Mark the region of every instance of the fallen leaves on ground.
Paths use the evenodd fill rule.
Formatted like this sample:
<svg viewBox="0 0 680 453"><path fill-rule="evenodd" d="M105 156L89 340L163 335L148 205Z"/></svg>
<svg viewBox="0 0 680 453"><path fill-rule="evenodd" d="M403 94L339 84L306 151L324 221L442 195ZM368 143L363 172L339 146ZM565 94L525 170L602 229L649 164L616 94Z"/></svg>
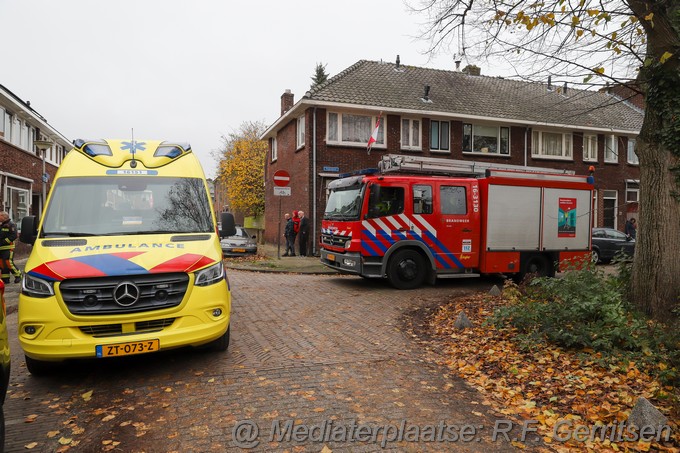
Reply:
<svg viewBox="0 0 680 453"><path fill-rule="evenodd" d="M427 320L428 332L444 354L436 358L482 392L506 416L538 421L538 434L542 436L545 442L558 450L582 449L604 451L657 451L680 452L680 433L678 423L678 407L672 405L674 389L662 386L633 363L623 363L605 368L597 364L598 355L590 351L569 351L546 343L530 350L520 347L516 331L511 328L498 329L482 325L497 307L506 303L501 296L493 297L483 293L454 300L436 309ZM668 418L672 433L671 442L613 442L606 438L601 442L599 431L594 440L577 441L561 441L565 436L556 436L556 427L569 428L572 434L578 425L587 427L591 433L595 426L620 425L626 421L639 396L647 398ZM474 327L463 330L455 329L454 323L461 310L473 321Z"/></svg>

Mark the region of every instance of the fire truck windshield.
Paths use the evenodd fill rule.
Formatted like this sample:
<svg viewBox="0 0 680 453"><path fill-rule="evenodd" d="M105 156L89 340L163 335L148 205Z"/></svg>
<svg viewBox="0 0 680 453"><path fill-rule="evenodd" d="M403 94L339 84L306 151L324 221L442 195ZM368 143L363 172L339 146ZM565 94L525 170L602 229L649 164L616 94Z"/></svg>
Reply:
<svg viewBox="0 0 680 453"><path fill-rule="evenodd" d="M356 220L360 218L360 213L362 204L364 188L366 186L360 185L354 185L346 187L339 187L331 190L324 214L324 219L329 220Z"/></svg>

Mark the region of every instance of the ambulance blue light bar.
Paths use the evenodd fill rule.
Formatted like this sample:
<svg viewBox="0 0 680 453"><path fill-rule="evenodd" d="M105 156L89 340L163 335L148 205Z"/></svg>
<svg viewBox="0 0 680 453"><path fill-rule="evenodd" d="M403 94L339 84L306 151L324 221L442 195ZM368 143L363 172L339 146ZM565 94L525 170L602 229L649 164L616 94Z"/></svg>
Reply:
<svg viewBox="0 0 680 453"><path fill-rule="evenodd" d="M169 144L161 144L154 153L154 157L162 157L175 158L191 150L190 144L175 144L171 145Z"/></svg>
<svg viewBox="0 0 680 453"><path fill-rule="evenodd" d="M80 149L88 155L94 157L103 155L108 156L112 156L113 154L111 149L108 144L104 143L96 142L88 142L82 139L76 139L74 142L74 146Z"/></svg>

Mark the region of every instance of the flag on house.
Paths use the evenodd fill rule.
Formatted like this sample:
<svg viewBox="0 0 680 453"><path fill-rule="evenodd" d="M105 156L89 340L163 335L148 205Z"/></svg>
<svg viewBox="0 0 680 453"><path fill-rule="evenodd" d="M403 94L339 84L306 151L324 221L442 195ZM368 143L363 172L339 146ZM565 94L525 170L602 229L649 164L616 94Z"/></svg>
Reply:
<svg viewBox="0 0 680 453"><path fill-rule="evenodd" d="M376 121L376 125L375 128L373 132L369 138L367 146L367 154L371 155L370 154L371 149L373 144L377 141L378 134L380 126L382 112L380 112Z"/></svg>

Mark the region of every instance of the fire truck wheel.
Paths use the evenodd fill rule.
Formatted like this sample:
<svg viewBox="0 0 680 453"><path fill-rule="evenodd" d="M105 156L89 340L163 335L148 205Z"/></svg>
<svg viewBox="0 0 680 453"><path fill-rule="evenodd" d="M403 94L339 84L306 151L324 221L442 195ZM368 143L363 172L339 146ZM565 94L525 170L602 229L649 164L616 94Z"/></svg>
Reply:
<svg viewBox="0 0 680 453"><path fill-rule="evenodd" d="M526 275L530 274L539 277L545 277L551 275L549 263L545 256L541 255L532 255L526 260L523 274Z"/></svg>
<svg viewBox="0 0 680 453"><path fill-rule="evenodd" d="M414 250L402 250L396 252L390 259L387 269L387 276L391 285L398 289L413 289L421 286L425 279L426 275L426 270L424 261L422 256Z"/></svg>

